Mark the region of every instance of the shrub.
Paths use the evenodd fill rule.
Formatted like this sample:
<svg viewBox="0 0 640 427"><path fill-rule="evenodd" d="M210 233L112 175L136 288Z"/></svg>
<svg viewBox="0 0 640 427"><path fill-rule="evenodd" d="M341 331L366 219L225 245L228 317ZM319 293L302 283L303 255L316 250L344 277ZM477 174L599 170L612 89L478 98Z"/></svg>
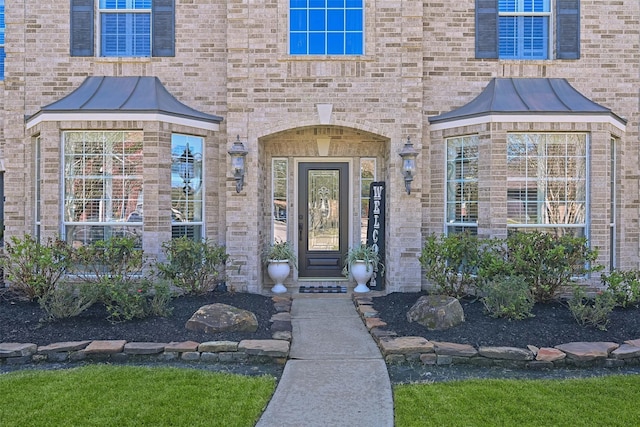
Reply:
<svg viewBox="0 0 640 427"><path fill-rule="evenodd" d="M137 248L137 240L132 237L115 237L107 240L100 240L88 245L76 248L73 253L73 274L83 281L99 284L105 284L111 280L115 281L134 282L141 277L144 266L144 257L142 249Z"/></svg>
<svg viewBox="0 0 640 427"><path fill-rule="evenodd" d="M156 267L161 277L172 282L176 286L188 293L203 294L214 289L223 278L224 268L228 258L225 247L210 243L205 240L198 242L190 240L186 236L163 243L162 247L167 259L166 263L157 263Z"/></svg>
<svg viewBox="0 0 640 427"><path fill-rule="evenodd" d="M71 263L72 248L65 242L59 239L48 239L46 244L42 244L30 235L25 235L23 239L14 236L5 245L6 256L0 260L2 266L10 283L10 288L30 300L36 300L46 296L53 290L60 279L67 271Z"/></svg>
<svg viewBox="0 0 640 427"><path fill-rule="evenodd" d="M482 298L483 304L492 317L504 317L512 319L523 319L533 316L531 311L535 303L532 293L526 280L521 276L508 276L506 277L498 277L487 282L483 287L484 296Z"/></svg>
<svg viewBox="0 0 640 427"><path fill-rule="evenodd" d="M606 286L607 290L612 293L617 305L625 308L631 305L639 304L640 299L640 271L635 270L623 271L614 270L608 274L604 273L601 276L601 283Z"/></svg>
<svg viewBox="0 0 640 427"><path fill-rule="evenodd" d="M59 283L57 286L39 299L39 303L42 309L46 312L47 316L46 320L54 320L78 316L94 304L100 297L99 289L95 285L86 283L81 284L63 283Z"/></svg>
<svg viewBox="0 0 640 427"><path fill-rule="evenodd" d="M468 294L471 289L475 287L479 260L478 238L467 233L462 233L438 237L434 235L427 237L419 259L421 264L425 271L426 278L433 282L441 293L455 297L460 297Z"/></svg>
<svg viewBox="0 0 640 427"><path fill-rule="evenodd" d="M574 286L573 291L573 298L568 301L568 305L571 312L576 321L583 326L594 326L601 330L605 330L609 322L609 316L615 306L615 299L612 293L606 291L596 293L595 297L591 299L587 298L585 290L580 286Z"/></svg>
<svg viewBox="0 0 640 427"><path fill-rule="evenodd" d="M152 315L165 315L169 313L168 307L171 297L168 286L164 284L154 284L142 275L145 261L143 251L137 247L137 240L132 237L115 237L108 240L96 242L90 245L77 248L74 252L74 274L86 283L93 284L99 292L99 300L104 304L109 315L108 319L113 322L127 321L136 318L143 318Z"/></svg>
<svg viewBox="0 0 640 427"><path fill-rule="evenodd" d="M548 233L536 232L518 232L510 233L507 239L506 252L506 261L511 275L517 275L525 277L528 282L536 301L547 302L557 297L562 288L571 285L572 277L581 276L592 271L600 270L601 266L591 265L597 257L597 251L589 248L587 239L565 235L559 237Z"/></svg>

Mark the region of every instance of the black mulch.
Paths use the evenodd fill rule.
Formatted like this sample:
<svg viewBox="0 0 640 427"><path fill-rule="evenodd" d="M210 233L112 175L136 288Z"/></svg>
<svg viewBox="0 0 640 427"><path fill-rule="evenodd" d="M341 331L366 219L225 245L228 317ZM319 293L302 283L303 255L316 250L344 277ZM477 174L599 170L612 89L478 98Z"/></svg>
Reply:
<svg viewBox="0 0 640 427"><path fill-rule="evenodd" d="M129 342L152 342L165 343L175 341L188 341L202 342L218 340L240 341L244 339L271 339L270 319L276 312L273 302L270 297L245 293L223 293L217 292L202 296L182 296L171 301L172 313L169 317L154 317L113 324L106 320L107 312L103 306L95 305L78 317L52 322L43 322L44 313L37 303L23 302L16 300L7 291L0 293L0 342L34 343L40 345L45 345L56 342L91 340L125 340ZM253 312L256 316L259 326L255 333L226 332L215 334L206 334L186 330L185 323L199 307L213 303L224 303Z"/></svg>
<svg viewBox="0 0 640 427"><path fill-rule="evenodd" d="M399 336L422 336L431 341L442 341L479 346L511 346L523 348L530 344L539 347L551 347L564 343L580 341L603 341L619 343L632 339L640 339L640 308L635 307L626 309L616 308L612 314L606 332L593 327L583 327L576 322L566 304L559 302L544 304L536 304L533 310L534 317L523 320L510 320L490 317L485 313L483 304L480 300L466 299L461 300L465 316L465 323L445 331L429 331L418 323L409 323L406 319L406 313L423 293L393 293L388 295L373 298L373 308L379 312L380 319L388 324L384 329L395 331Z"/></svg>

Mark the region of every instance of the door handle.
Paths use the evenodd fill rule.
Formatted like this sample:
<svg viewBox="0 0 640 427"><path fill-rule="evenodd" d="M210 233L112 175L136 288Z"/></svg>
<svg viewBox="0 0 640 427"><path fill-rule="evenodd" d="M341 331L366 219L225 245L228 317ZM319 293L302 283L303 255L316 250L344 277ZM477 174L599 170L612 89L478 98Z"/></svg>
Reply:
<svg viewBox="0 0 640 427"><path fill-rule="evenodd" d="M299 240L301 243L303 240L303 232L304 228L303 221L303 215L299 215L298 222Z"/></svg>

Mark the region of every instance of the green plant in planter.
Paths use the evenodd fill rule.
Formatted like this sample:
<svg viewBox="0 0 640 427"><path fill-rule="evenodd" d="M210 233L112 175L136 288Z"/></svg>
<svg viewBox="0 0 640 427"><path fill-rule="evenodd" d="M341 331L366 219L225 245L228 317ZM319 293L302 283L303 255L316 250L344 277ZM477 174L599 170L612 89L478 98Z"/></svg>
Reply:
<svg viewBox="0 0 640 427"><path fill-rule="evenodd" d="M343 275L348 276L349 274L350 265L356 261L360 260L365 262L368 266L370 264L377 267L381 274L384 274L384 265L380 261L380 256L374 247L361 243L357 246L350 248L345 258L343 270L342 271Z"/></svg>
<svg viewBox="0 0 640 427"><path fill-rule="evenodd" d="M268 265L271 260L288 260L297 269L297 258L296 253L292 245L287 241L276 240L275 242L271 244L264 250L263 255L263 262Z"/></svg>

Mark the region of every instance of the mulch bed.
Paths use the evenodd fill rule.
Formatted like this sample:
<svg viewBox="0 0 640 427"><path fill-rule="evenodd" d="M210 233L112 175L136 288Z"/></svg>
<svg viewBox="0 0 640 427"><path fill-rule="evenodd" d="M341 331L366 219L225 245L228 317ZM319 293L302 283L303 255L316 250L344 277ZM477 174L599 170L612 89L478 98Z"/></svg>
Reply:
<svg viewBox="0 0 640 427"><path fill-rule="evenodd" d="M584 327L577 323L566 304L559 302L544 304L536 304L533 310L534 317L522 320L511 320L491 317L485 313L484 305L481 301L473 299L462 299L461 303L465 314L465 323L445 331L429 331L423 326L417 323L409 323L406 318L406 313L423 293L393 293L389 295L373 298L373 308L379 312L379 317L388 324L384 329L395 331L400 336L421 336L431 341L441 341L480 346L511 346L523 348L530 344L539 347L552 347L563 343L582 341L602 341L622 343L626 340L640 339L640 308L636 307L624 309L616 308L611 315L609 324L605 332L593 327Z"/></svg>
<svg viewBox="0 0 640 427"><path fill-rule="evenodd" d="M214 292L203 296L182 296L174 299L171 304L172 312L169 317L153 317L112 324L106 320L107 312L103 306L96 304L78 317L51 322L43 322L44 313L37 303L19 301L5 291L0 296L0 342L34 343L40 345L45 345L56 342L91 340L125 340L129 342L151 342L166 343L174 341L187 341L204 342L218 340L240 341L246 339L270 339L272 335L270 319L276 312L273 302L270 297L245 293ZM223 303L253 312L256 316L259 326L255 333L226 332L214 334L200 333L186 330L185 323L201 306L213 303Z"/></svg>

